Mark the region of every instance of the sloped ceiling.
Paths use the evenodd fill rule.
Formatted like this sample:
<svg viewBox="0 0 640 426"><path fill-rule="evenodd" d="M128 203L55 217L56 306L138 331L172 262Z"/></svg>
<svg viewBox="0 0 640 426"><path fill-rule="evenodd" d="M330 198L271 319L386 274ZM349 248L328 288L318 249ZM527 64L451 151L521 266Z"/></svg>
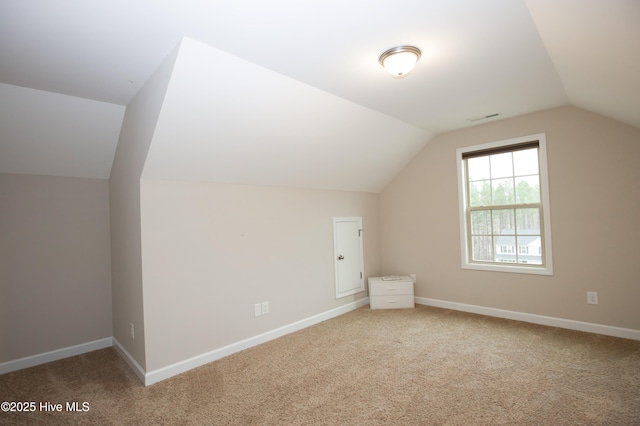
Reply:
<svg viewBox="0 0 640 426"><path fill-rule="evenodd" d="M379 192L424 146L431 137L429 132L394 118L330 94L186 37L182 42L142 173L143 178L172 179L372 192ZM250 99L244 96L237 93L250 93Z"/></svg>
<svg viewBox="0 0 640 426"><path fill-rule="evenodd" d="M546 49L553 63L572 105L627 123L640 128L640 0L617 0L613 1L587 0L558 1L552 0L527 0L528 5Z"/></svg>
<svg viewBox="0 0 640 426"><path fill-rule="evenodd" d="M0 173L13 173L76 177L109 178L125 107L114 104L0 83Z"/></svg>
<svg viewBox="0 0 640 426"><path fill-rule="evenodd" d="M0 172L101 176L108 174L117 138L120 123L101 108L84 108L87 100L124 107L184 35L266 69L332 96L425 131L425 144L431 135L471 125L468 119L498 112L504 118L553 107L571 104L640 127L640 3L636 0L460 0L440 1L406 0L387 2L325 0L320 2L241 0L232 1L168 0L3 0L0 4L0 83L31 89L23 94L51 110L73 116L81 108L91 117L78 116L78 122L90 123L88 132L70 131L71 123L60 128L48 120L46 111L37 116L0 122L0 158L30 158L40 144L66 140L68 157L53 168L40 168L44 161L21 165L13 161L0 162ZM424 54L413 73L401 81L390 78L378 64L378 55L389 47L408 43L420 47ZM297 150L296 165L314 168L312 152L328 139L340 140L343 134L366 136L366 125L345 123L334 131L309 129L323 136L306 139L307 150ZM384 153L391 163L402 164L415 148L411 142ZM279 141L277 133L246 145L247 152L258 152ZM13 95L0 97L0 111L13 111L19 90L4 87ZM260 113L251 108L238 112L237 120L244 123L260 122ZM233 94L234 101L251 105L254 93L238 88ZM316 114L327 117L326 125L335 126L330 110L320 108ZM42 91L66 95L68 100L50 104L50 95ZM319 180L332 187L330 166ZM77 162L86 162L86 170L77 172ZM234 69L224 69L222 73L233 74Z"/></svg>

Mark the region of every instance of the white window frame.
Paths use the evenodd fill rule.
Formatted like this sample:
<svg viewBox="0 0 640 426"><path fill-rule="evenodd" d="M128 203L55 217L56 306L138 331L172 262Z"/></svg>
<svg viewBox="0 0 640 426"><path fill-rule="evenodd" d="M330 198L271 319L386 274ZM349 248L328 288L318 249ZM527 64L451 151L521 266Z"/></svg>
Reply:
<svg viewBox="0 0 640 426"><path fill-rule="evenodd" d="M547 275L553 275L553 264L551 230L551 223L546 145L546 137L544 133L536 134L461 148L456 149L457 172L458 178L459 212L461 259L461 268L466 269L502 272ZM492 149L510 145L522 144L538 140L539 146L539 172L542 210L541 231L544 247L542 251L544 257L542 266L528 264L521 266L510 264L485 263L473 262L470 258L469 242L466 215L467 207L466 194L467 188L463 154L471 152Z"/></svg>

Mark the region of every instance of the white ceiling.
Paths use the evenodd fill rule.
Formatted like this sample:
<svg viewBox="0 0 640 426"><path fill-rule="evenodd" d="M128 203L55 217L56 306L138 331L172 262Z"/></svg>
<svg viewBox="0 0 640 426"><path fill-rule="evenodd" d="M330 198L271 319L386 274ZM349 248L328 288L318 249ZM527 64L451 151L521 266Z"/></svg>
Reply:
<svg viewBox="0 0 640 426"><path fill-rule="evenodd" d="M0 0L0 83L6 83L0 94L0 112L14 111L14 105L26 103L19 98L42 99L42 109L27 118L0 121L0 172L52 174L97 177L108 177L120 123L116 109L122 113L125 106L184 35L338 97L399 120L432 134L472 125L467 119L499 112L501 119L570 103L640 128L640 0L397 0L393 2L354 0L268 0ZM401 81L388 77L376 61L381 52L401 43L419 46L424 54L413 73ZM60 163L52 171L37 165L17 167L13 158L36 158L39 144L52 144L54 140L60 152L79 151L64 158L49 158ZM79 107L92 117L78 116L77 122L101 123L80 132L52 124L47 109L58 110L71 123ZM53 99L42 91L68 95L74 100L47 106ZM93 173L77 169L78 161L86 161ZM237 96L250 98L251 94L240 91Z"/></svg>
<svg viewBox="0 0 640 426"><path fill-rule="evenodd" d="M125 110L123 106L81 98L72 97L56 93L31 89L0 83L0 173L11 173L78 177L105 178L109 177L122 121Z"/></svg>
<svg viewBox="0 0 640 426"><path fill-rule="evenodd" d="M164 94L161 111L155 127L142 174L142 179L166 179L368 192L380 192L432 137L429 132L394 118L333 95L199 42L184 38L180 45L177 58L173 60L171 77L167 88L162 87ZM234 69L234 74L227 73L225 69ZM239 96L242 92L250 96Z"/></svg>

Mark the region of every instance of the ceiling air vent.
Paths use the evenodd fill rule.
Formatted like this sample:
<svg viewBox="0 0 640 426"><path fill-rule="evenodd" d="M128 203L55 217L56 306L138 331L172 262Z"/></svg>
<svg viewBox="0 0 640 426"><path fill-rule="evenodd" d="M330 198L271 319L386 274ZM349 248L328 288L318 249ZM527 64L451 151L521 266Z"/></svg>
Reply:
<svg viewBox="0 0 640 426"><path fill-rule="evenodd" d="M495 118L501 116L501 113L493 113L486 115L477 117L469 118L468 121L474 123L472 122L477 122L483 120Z"/></svg>

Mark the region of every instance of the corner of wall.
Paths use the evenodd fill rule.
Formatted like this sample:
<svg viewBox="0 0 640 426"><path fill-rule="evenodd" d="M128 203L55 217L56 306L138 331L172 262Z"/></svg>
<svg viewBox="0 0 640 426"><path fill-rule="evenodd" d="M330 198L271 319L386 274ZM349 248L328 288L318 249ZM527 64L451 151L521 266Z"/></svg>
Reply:
<svg viewBox="0 0 640 426"><path fill-rule="evenodd" d="M140 178L176 60L180 45L178 44L127 106L110 176L109 189L111 241L112 278L113 334L116 341L144 368L146 363L144 329L144 299L141 257Z"/></svg>

